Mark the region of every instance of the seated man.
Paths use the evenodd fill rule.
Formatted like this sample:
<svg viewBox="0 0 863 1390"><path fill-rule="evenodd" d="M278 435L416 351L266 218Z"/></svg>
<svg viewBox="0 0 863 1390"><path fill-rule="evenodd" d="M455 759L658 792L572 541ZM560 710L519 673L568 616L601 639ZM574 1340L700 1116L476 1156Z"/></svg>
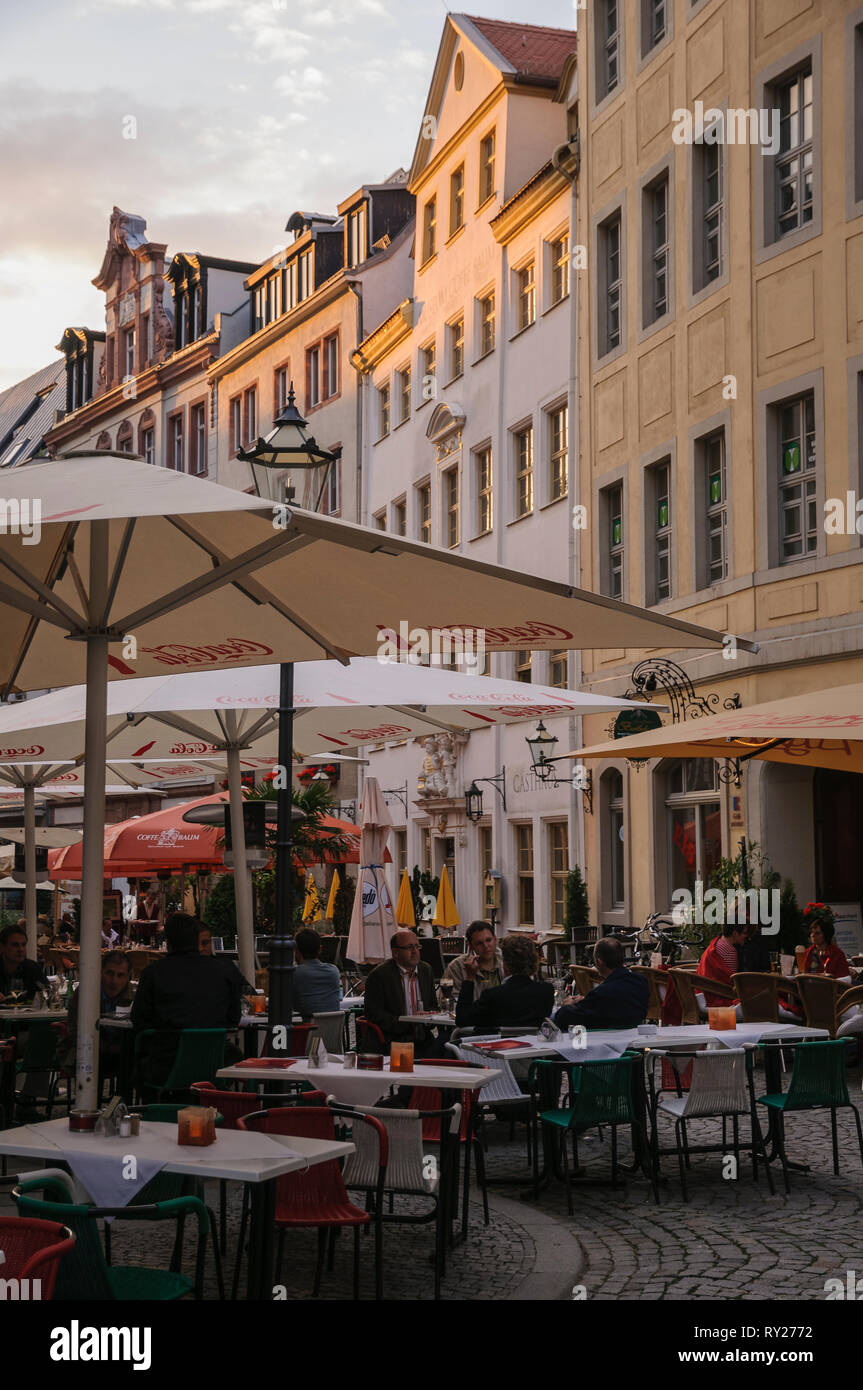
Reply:
<svg viewBox="0 0 863 1390"><path fill-rule="evenodd" d="M100 1017L115 1013L118 1007L129 1005L132 1001L130 988L131 966L129 959L121 950L111 950L102 959L100 1006ZM70 1002L66 1027L67 1032L57 1053L65 1070L74 1071L76 1059L80 991L76 989ZM117 1029L107 1029L100 1034L100 1067L105 1073L115 1071L120 1054L122 1039Z"/></svg>
<svg viewBox="0 0 863 1390"><path fill-rule="evenodd" d="M26 930L19 924L6 926L0 933L0 1002L13 991L13 985L16 992L23 991L27 997L33 997L38 989L48 989L48 983L42 964L26 957Z"/></svg>
<svg viewBox="0 0 863 1390"><path fill-rule="evenodd" d="M140 977L131 1015L136 1033L149 1029L157 1030L158 1035L149 1039L140 1064L141 1080L149 1086L162 1086L170 1072L178 1046L177 1034L183 1029L237 1028L241 1014L240 979L239 972L213 957L201 954L198 949L198 936L202 924L190 914L173 913L166 920L167 953L163 959L146 967ZM226 1056L240 1057L239 1049L226 1047Z"/></svg>
<svg viewBox="0 0 863 1390"><path fill-rule="evenodd" d="M636 1027L645 1021L649 998L648 981L624 967L624 952L621 943L612 937L600 938L594 946L594 963L603 980L576 1003L563 1005L554 1017L554 1021L562 1030L574 1025L581 1025L588 1029L624 1029Z"/></svg>
<svg viewBox="0 0 863 1390"><path fill-rule="evenodd" d="M119 940L119 935L113 926L113 920L109 917L103 919L103 923L101 937L101 942L103 949L113 949L117 944Z"/></svg>
<svg viewBox="0 0 863 1390"><path fill-rule="evenodd" d="M401 1017L435 1009L435 992L433 972L430 966L420 961L420 947L416 934L409 930L399 930L390 938L391 959L375 968L367 977L364 994L364 1016L380 1028L388 1045L395 1040L414 1040L418 1055L424 1055L434 1043L423 1026L400 1022Z"/></svg>
<svg viewBox="0 0 863 1390"><path fill-rule="evenodd" d="M341 999L341 978L336 965L320 961L321 941L316 930L305 928L297 932L295 939L295 958L297 962L293 978L293 1007L307 1020L316 1012L335 1012L339 1010Z"/></svg>
<svg viewBox="0 0 863 1390"><path fill-rule="evenodd" d="M724 924L720 935L711 940L700 958L697 973L731 986L733 975L741 969L739 962L739 950L745 943L749 929L748 922ZM704 996L696 996L700 1007L703 997L704 1007L723 1006L730 1006L730 1001L725 998L705 992Z"/></svg>
<svg viewBox="0 0 863 1390"><path fill-rule="evenodd" d="M538 1026L550 1015L554 1001L554 989L551 983L538 981L532 978L538 968L539 958L536 944L528 938L513 935L503 938L500 946L504 979L500 986L484 989L478 999L474 998L475 980L479 970L479 960L467 960L464 969L465 976L459 996L456 1012L457 1027L473 1026L477 1032L496 1032L500 1027Z"/></svg>
<svg viewBox="0 0 863 1390"><path fill-rule="evenodd" d="M455 999L457 1000L465 979L465 968L468 963L475 960L479 966L474 979L474 1000L478 999L483 989L496 987L502 984L504 978L502 956L495 933L486 922L477 920L471 923L464 932L468 948L467 953L452 960L445 969L440 983L451 982L455 988Z"/></svg>

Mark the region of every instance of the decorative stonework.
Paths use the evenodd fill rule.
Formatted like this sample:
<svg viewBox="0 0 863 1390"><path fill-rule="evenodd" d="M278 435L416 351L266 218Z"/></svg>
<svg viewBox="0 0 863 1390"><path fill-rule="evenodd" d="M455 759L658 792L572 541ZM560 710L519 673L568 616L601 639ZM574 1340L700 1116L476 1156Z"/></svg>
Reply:
<svg viewBox="0 0 863 1390"><path fill-rule="evenodd" d="M456 773L456 767L460 750L466 743L469 737L468 732L458 733L441 732L418 740L425 751L422 770L418 777L417 788L419 797L423 800L454 800L461 795Z"/></svg>

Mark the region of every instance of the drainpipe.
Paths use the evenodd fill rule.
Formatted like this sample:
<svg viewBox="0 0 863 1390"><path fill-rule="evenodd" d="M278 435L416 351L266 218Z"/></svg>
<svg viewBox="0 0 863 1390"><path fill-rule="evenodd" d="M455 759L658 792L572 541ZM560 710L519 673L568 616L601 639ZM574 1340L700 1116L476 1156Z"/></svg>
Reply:
<svg viewBox="0 0 863 1390"><path fill-rule="evenodd" d="M364 406L365 384L363 372L357 372L356 424L356 470L355 489L356 499L354 520L358 523L362 523L365 509L363 505L362 490L364 479L363 459L364 437ZM356 345L358 349L364 338L362 286L359 281L346 281L349 289L356 297Z"/></svg>
<svg viewBox="0 0 863 1390"><path fill-rule="evenodd" d="M568 415L570 444L569 495L574 508L581 500L580 437L578 382L579 312L580 304L580 276L574 275L571 264L570 273L572 308L570 319L570 367L568 387ZM577 227L577 181L580 169L580 140L577 132L571 140L557 147L552 154L552 166L570 181L571 189L569 245L571 258L576 245ZM570 824L575 826L575 843L570 845L570 863L574 857L586 874L586 860L584 794L570 784ZM570 523L568 546L568 582L575 587L581 583L581 532ZM571 747L583 747L583 721L581 717L571 717L568 721L568 732ZM581 648L574 650L574 688L580 691L583 665Z"/></svg>

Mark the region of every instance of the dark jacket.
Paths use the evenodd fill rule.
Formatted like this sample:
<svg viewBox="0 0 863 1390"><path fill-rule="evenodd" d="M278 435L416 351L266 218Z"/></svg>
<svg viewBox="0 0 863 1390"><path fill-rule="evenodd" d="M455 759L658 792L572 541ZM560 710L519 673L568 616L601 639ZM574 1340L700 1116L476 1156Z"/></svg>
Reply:
<svg viewBox="0 0 863 1390"><path fill-rule="evenodd" d="M555 1016L554 1021L562 1030L573 1025L582 1025L588 1029L610 1029L635 1027L645 1021L649 997L648 984L642 976L620 967L592 989L579 1003L563 1006Z"/></svg>
<svg viewBox="0 0 863 1390"><path fill-rule="evenodd" d="M462 985L457 1002L456 1023L458 1027L473 1026L480 1032L492 1032L501 1027L538 1026L550 1015L554 1002L554 988L551 983L534 980L524 975L507 976L502 985L489 989L483 989L478 999L474 999L474 982L466 979Z"/></svg>
<svg viewBox="0 0 863 1390"><path fill-rule="evenodd" d="M7 975L2 963L0 963L0 996L4 996L10 992L13 979L21 979L26 997L33 997L39 988L47 989L48 984L43 966L40 962L25 958L19 965L13 968L11 974Z"/></svg>
<svg viewBox="0 0 863 1390"><path fill-rule="evenodd" d="M131 1019L136 1033L146 1029L156 1029L162 1034L161 1038L145 1040L147 1057L141 1071L142 1078L153 1084L160 1084L170 1071L177 1045L176 1033L183 1029L237 1028L241 1014L241 995L240 976L233 964L194 952L171 954L142 970L131 1012Z"/></svg>
<svg viewBox="0 0 863 1390"><path fill-rule="evenodd" d="M400 1017L407 1013L402 976L397 963L391 959L374 969L367 977L364 994L364 1016L381 1029L387 1042L404 1039L409 1040L421 1037L418 1026L399 1022ZM432 967L420 961L416 968L421 1002L424 1009L433 1010L436 1006L434 979Z"/></svg>

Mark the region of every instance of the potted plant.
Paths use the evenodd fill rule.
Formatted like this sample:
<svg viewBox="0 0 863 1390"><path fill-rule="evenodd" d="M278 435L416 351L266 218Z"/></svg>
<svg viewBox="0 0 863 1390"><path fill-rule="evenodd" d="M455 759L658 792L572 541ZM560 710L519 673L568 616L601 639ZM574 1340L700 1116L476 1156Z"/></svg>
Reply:
<svg viewBox="0 0 863 1390"><path fill-rule="evenodd" d="M565 893L564 928L564 940L574 942L576 930L589 927L589 901L586 881L583 877L580 868L576 865L567 876Z"/></svg>

